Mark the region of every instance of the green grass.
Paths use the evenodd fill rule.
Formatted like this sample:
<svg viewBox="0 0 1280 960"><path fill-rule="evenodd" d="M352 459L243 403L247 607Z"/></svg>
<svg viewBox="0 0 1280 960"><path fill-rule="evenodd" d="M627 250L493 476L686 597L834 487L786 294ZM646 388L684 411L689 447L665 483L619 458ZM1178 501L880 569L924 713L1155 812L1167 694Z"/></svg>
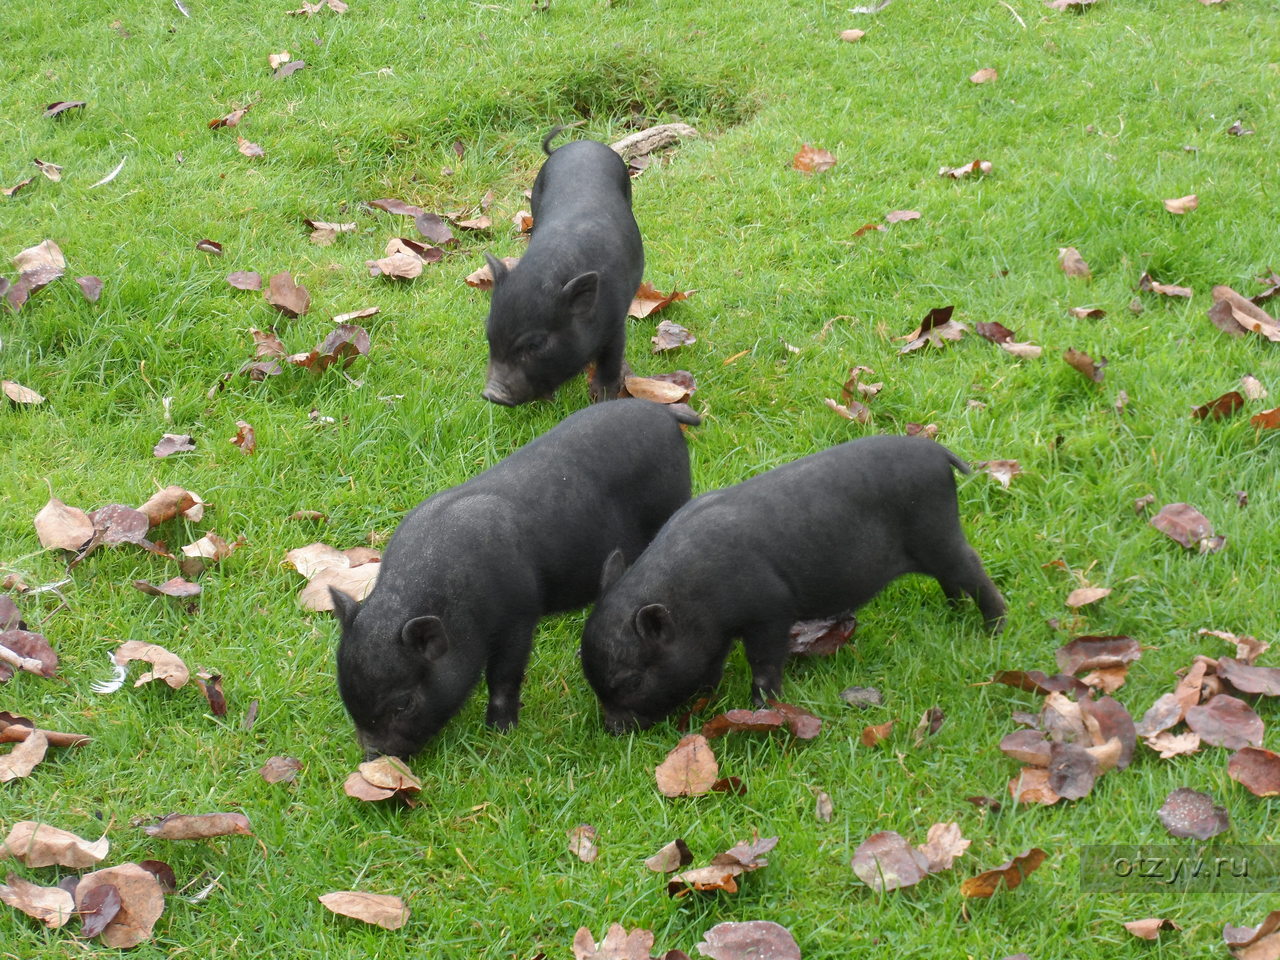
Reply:
<svg viewBox="0 0 1280 960"><path fill-rule="evenodd" d="M1164 762L1147 750L1080 802L984 814L963 798L1002 795L1016 767L995 745L1036 697L983 682L998 668L1051 669L1071 576L1045 564L1060 559L1116 592L1084 615L1079 632L1133 634L1148 648L1117 697L1139 716L1195 653L1225 653L1200 627L1277 637L1277 438L1257 435L1244 417L1204 424L1187 414L1252 372L1280 396L1274 345L1222 336L1204 317L1213 283L1249 293L1276 256L1277 1L1103 0L1079 17L1029 0L997 2L895 3L875 17L847 15L846 4L556 0L544 15L522 4L352 4L347 16L285 17L290 3L189 0L190 20L165 2L11 9L0 27L0 186L33 174L32 156L64 165L63 182L38 181L0 206L0 258L52 237L66 253L69 272L15 315L0 312L0 373L49 397L40 408L0 407L0 568L37 585L64 578L63 559L41 551L30 522L49 492L78 507L141 502L160 484L181 483L214 504L205 522L165 530L171 547L211 529L249 544L207 575L196 614L128 586L176 573L161 560L124 549L100 551L70 574L66 608L49 592L17 602L63 657L58 680L21 675L0 689L0 706L96 739L0 789L0 827L34 817L91 837L110 822L111 862L167 859L183 884L208 871L220 886L199 906L173 896L143 957L566 957L576 927L650 926L661 950L692 947L717 921L768 918L790 927L808 957L1222 955L1221 924L1258 922L1273 903L1265 895L1186 898L1080 894L1076 872L1081 844L1168 841L1154 813L1174 787L1206 789L1232 812L1232 842L1275 842L1274 807L1226 778L1224 749ZM983 475L960 484L965 527L1012 605L1007 632L989 639L969 606L951 613L931 582L904 579L863 610L855 648L789 669L787 696L827 720L813 744L744 736L715 743L723 772L744 778L747 796L665 800L651 772L679 736L671 723L621 740L606 735L575 655L583 613L549 619L539 631L519 731L502 737L483 728L482 692L413 766L427 787L414 811L355 803L340 788L359 756L333 681L334 622L296 607L301 578L280 565L286 550L319 538L343 548L386 533L423 496L472 476L587 402L582 380L549 403L508 411L482 403L484 295L462 284L484 251L519 253L508 224L539 164L538 139L552 123L584 119L580 135L617 140L633 115L692 123L705 133L634 182L651 281L699 291L669 312L699 339L674 357L648 355L652 321L633 322L628 358L638 371L692 370L707 423L688 435L700 492L861 434L937 422L939 438L967 460L1017 458L1025 469L1007 492ZM497 226L405 286L370 279L362 264L411 223L359 205L389 195L438 211L473 205L491 188ZM211 386L252 354L248 328L275 325L291 351L318 344L334 314L375 304L372 353L347 371ZM952 873L885 896L871 893L848 868L854 846L876 830L895 829L917 842L936 821L957 820L974 845ZM768 867L746 878L739 894L671 901L640 860L679 835L705 860L753 831L782 837ZM231 714L215 721L195 689L89 693L115 641L152 640L224 676ZM963 321L998 320L1046 349L1043 359L1018 361L972 335L947 350L897 357L898 337L943 303ZM1229 540L1221 554L1189 555L1133 514L1134 497L1195 503ZM259 837L184 843L147 840L132 819L227 808L247 813ZM395 934L329 915L314 897L352 888L405 896L414 917ZM223 280L238 269L289 271L312 290L312 313L291 321ZM1035 845L1051 856L1020 890L965 904L957 881ZM78 956L69 937L0 911L0 957ZM885 381L870 428L849 424L824 407L856 363ZM1142 271L1197 290L1192 302L1146 296L1140 317L1126 310ZM1119 920L1168 915L1184 926L1157 947L1129 938ZM587 866L567 854L565 832L582 821L599 828L600 860ZM1103 385L1089 384L1058 359L1067 346L1110 358ZM803 142L831 149L838 166L811 178L788 167ZM747 704L747 666L735 653L714 709ZM296 786L266 785L256 772L275 753L304 762ZM360 224L330 248L310 245L303 217ZM156 461L150 448L163 431L193 433L198 452ZM837 695L853 683L882 688L884 707L856 712ZM910 728L934 704L948 719L924 748L911 747ZM885 748L858 745L860 727L895 716L900 727ZM1065 278L1056 251L1071 244L1091 263L1093 281ZM285 81L271 78L265 57L286 48L309 66ZM981 157L995 164L991 176L954 183L936 172ZM922 219L853 239L853 230L903 207ZM259 451L247 458L227 442L240 418L257 428ZM85 303L70 278L89 273L107 281L100 303ZM89 107L49 121L39 111L57 99L86 99ZM206 122L252 101L239 129L210 131ZM1201 208L1174 218L1159 201L1195 192ZM814 821L813 789L832 795L835 820ZM285 519L300 508L328 514L321 529ZM236 152L237 132L266 149L259 161ZM221 260L192 249L203 236L226 244ZM1068 307L1104 307L1105 320L1073 320ZM1000 80L976 87L965 78L986 65ZM252 731L239 723L252 699L262 706ZM835 39L851 25L869 30L857 45ZM127 156L115 182L86 189ZM1236 118L1257 134L1226 136ZM56 871L17 869L50 884Z"/></svg>

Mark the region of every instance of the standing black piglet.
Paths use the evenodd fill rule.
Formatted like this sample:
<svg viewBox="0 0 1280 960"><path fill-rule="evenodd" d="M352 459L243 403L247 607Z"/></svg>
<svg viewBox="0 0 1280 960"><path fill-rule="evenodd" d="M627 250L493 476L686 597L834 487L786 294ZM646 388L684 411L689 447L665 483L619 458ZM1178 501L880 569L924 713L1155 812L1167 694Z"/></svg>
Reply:
<svg viewBox="0 0 1280 960"><path fill-rule="evenodd" d="M589 387L592 402L616 398L621 388L627 310L639 286L644 264L641 236L631 209L631 187L626 165L607 145L591 140L572 141L552 151L548 145L561 128L553 129L542 142L548 156L532 187L533 228L527 252L510 270L486 252L494 283L486 329L489 345L488 379L482 396L495 403L512 407L549 394L592 362L596 365Z"/></svg>
<svg viewBox="0 0 1280 960"><path fill-rule="evenodd" d="M642 400L629 399L581 410L472 480L429 497L405 516L387 546L374 590L361 605L339 591L331 591L341 630L336 666L339 689L366 753L406 757L419 750L461 707L484 671L489 691L487 723L503 729L516 725L521 685L535 626L544 614L580 607L597 597L604 562L615 549L634 560L670 515L690 498L688 451L678 421L696 423L696 416Z"/></svg>
<svg viewBox="0 0 1280 960"><path fill-rule="evenodd" d="M784 465L734 486L700 496L675 513L630 570L620 556L609 558L602 596L586 625L582 645L583 670L602 703L606 725L613 732L651 724L675 709L698 689L716 685L733 640L741 636L752 673L756 704L780 694L791 625L797 620L833 616L858 608L901 574L924 573L937 579L947 597L974 596L989 627L999 630L1007 607L960 528L953 468L968 472L968 467L943 446L922 438L879 436L854 440Z"/></svg>

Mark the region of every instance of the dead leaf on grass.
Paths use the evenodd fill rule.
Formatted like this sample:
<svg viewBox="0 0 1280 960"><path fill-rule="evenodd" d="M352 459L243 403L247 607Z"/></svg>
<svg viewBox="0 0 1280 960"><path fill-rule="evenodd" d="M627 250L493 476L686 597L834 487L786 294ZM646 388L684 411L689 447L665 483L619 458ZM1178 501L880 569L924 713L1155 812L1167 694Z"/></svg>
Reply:
<svg viewBox="0 0 1280 960"><path fill-rule="evenodd" d="M1008 489L1013 478L1023 472L1019 462L1015 460L994 460L975 463L974 467L981 472L987 474L999 482L1003 489Z"/></svg>
<svg viewBox="0 0 1280 960"><path fill-rule="evenodd" d="M599 850L595 843L597 832L594 826L587 824L580 824L567 831L569 841L568 848L570 853L576 856L584 863L592 863L598 858Z"/></svg>
<svg viewBox="0 0 1280 960"><path fill-rule="evenodd" d="M378 801L394 797L413 803L413 799L421 790L422 784L411 772L402 759L395 757L383 756L360 764L356 772L350 774L344 784L344 791L348 796L365 801Z"/></svg>
<svg viewBox="0 0 1280 960"><path fill-rule="evenodd" d="M189 678L189 670L180 658L158 645L140 641L128 641L121 644L113 654L113 658L116 664L124 668L132 660L140 660L150 663L154 669L144 673L134 682L136 688L156 679L162 680L173 689L178 689L185 685Z"/></svg>
<svg viewBox="0 0 1280 960"><path fill-rule="evenodd" d="M861 745L872 748L889 737L896 721L892 719L878 725L870 725L863 728L860 737Z"/></svg>
<svg viewBox="0 0 1280 960"><path fill-rule="evenodd" d="M968 78L971 83L976 84L981 84L993 81L999 78L996 69L987 67L979 69Z"/></svg>
<svg viewBox="0 0 1280 960"><path fill-rule="evenodd" d="M961 895L968 898L988 898L1002 887L1012 890L1021 884L1029 874L1039 867L1047 856L1046 852L1039 848L1032 848L997 867L965 880L961 885Z"/></svg>
<svg viewBox="0 0 1280 960"><path fill-rule="evenodd" d="M256 435L253 427L244 420L236 420L237 433L228 441L240 448L242 454L251 455L256 451Z"/></svg>
<svg viewBox="0 0 1280 960"><path fill-rule="evenodd" d="M1211 524L1205 516L1188 503L1174 503L1165 506L1150 520L1150 524L1188 550L1198 550L1202 553L1220 551L1225 544L1225 537L1215 536Z"/></svg>
<svg viewBox="0 0 1280 960"><path fill-rule="evenodd" d="M1087 354L1072 348L1067 348L1064 354L1064 360L1071 366L1087 378L1097 383L1101 383L1104 376L1104 369L1108 362L1106 358L1099 358L1096 362Z"/></svg>
<svg viewBox="0 0 1280 960"><path fill-rule="evenodd" d="M34 518L34 525L41 545L46 549L61 549L77 552L94 536L94 523L85 512L77 508L71 507L52 496Z"/></svg>
<svg viewBox="0 0 1280 960"><path fill-rule="evenodd" d="M1091 635L1076 638L1059 648L1054 654L1061 671L1067 674L1078 674L1084 671L1126 665L1139 659L1142 650L1136 640L1127 636L1095 636ZM1094 599L1099 599L1111 592L1107 590ZM1086 597L1083 602L1093 602ZM1084 605L1078 602L1075 606Z"/></svg>
<svg viewBox="0 0 1280 960"><path fill-rule="evenodd" d="M239 108L224 116L207 122L210 129L227 128L232 128L236 127L251 108L253 104L251 103L243 107Z"/></svg>
<svg viewBox="0 0 1280 960"><path fill-rule="evenodd" d="M86 874L81 878L75 892L76 908L81 912L96 889L108 885L115 887L120 899L120 909L99 935L104 945L118 949L127 949L151 938L154 925L164 910L164 894L159 882L153 874L137 863L127 863Z"/></svg>
<svg viewBox="0 0 1280 960"><path fill-rule="evenodd" d="M910 341L899 350L900 354L916 351L928 345L939 347L944 346L944 341L958 341L968 329L965 324L952 319L954 305L930 309L915 331L901 338Z"/></svg>
<svg viewBox="0 0 1280 960"><path fill-rule="evenodd" d="M175 453L190 452L196 449L194 439L191 435L183 435L164 433L160 441L153 446L153 455L157 458L165 458Z"/></svg>
<svg viewBox="0 0 1280 960"><path fill-rule="evenodd" d="M54 929L61 927L73 916L75 909L72 894L59 887L42 887L9 872L6 884L0 884L0 901L44 923L47 928Z"/></svg>
<svg viewBox="0 0 1280 960"><path fill-rule="evenodd" d="M1179 215L1184 214L1196 209L1198 206L1198 199L1197 195L1193 194L1177 198L1163 200L1164 207L1169 213Z"/></svg>
<svg viewBox="0 0 1280 960"><path fill-rule="evenodd" d="M755 920L742 922L722 922L708 930L696 947L701 954L714 960L800 960L801 952L792 935L785 927L770 921ZM672 951L666 955L668 960L677 960L670 955L679 951Z"/></svg>
<svg viewBox="0 0 1280 960"><path fill-rule="evenodd" d="M34 390L10 380L0 380L0 389L9 400L20 405L37 405L44 402L46 398Z"/></svg>
<svg viewBox="0 0 1280 960"><path fill-rule="evenodd" d="M240 813L211 813L195 815L169 814L153 824L145 825L142 830L149 836L160 839L175 840L203 839L221 836L237 835L252 836L252 831L248 818Z"/></svg>
<svg viewBox="0 0 1280 960"><path fill-rule="evenodd" d="M483 290L491 290L493 286L493 275L490 266L486 263L463 279L468 286ZM509 270L518 264L520 258L514 257L503 257L500 262Z"/></svg>
<svg viewBox="0 0 1280 960"><path fill-rule="evenodd" d="M944 166L939 169L939 176L954 179L962 179L971 175L987 175L993 170L992 162L976 159L972 162L953 168Z"/></svg>
<svg viewBox="0 0 1280 960"><path fill-rule="evenodd" d="M81 871L92 866L106 857L109 851L109 841L105 834L96 841L87 841L72 833L34 821L21 821L14 824L4 842L0 844L0 856L12 857L29 867L61 866Z"/></svg>
<svg viewBox="0 0 1280 960"><path fill-rule="evenodd" d="M1146 292L1152 292L1160 295L1174 297L1191 298L1195 292L1190 288L1158 282L1148 273L1144 272L1139 279L1139 290Z"/></svg>
<svg viewBox="0 0 1280 960"><path fill-rule="evenodd" d="M1221 419L1231 416L1244 407L1245 399L1242 394L1236 391L1231 391L1212 400L1205 404L1192 408L1192 416L1197 419Z"/></svg>
<svg viewBox="0 0 1280 960"><path fill-rule="evenodd" d="M310 296L306 287L296 283L289 272L285 271L272 276L269 280L267 288L262 292L267 303L288 316L296 318L308 312L311 302Z"/></svg>
<svg viewBox="0 0 1280 960"><path fill-rule="evenodd" d="M818 620L798 621L791 626L789 634L789 651L790 655L817 656L825 656L832 655L850 641L857 626L857 619L852 614L840 617Z"/></svg>
<svg viewBox="0 0 1280 960"><path fill-rule="evenodd" d="M643 281L640 285L629 306L627 316L633 318L642 319L662 310L673 303L686 300L696 292L696 290L681 291L677 289L668 294L664 294L647 281Z"/></svg>
<svg viewBox="0 0 1280 960"><path fill-rule="evenodd" d="M331 912L355 919L390 930L400 929L409 920L410 912L399 897L354 891L338 891L321 895L317 898Z"/></svg>
<svg viewBox="0 0 1280 960"><path fill-rule="evenodd" d="M1248 746L1261 747L1265 724L1246 702L1226 694L1216 694L1204 704L1191 707L1187 710L1185 720L1188 727L1199 735L1204 742L1234 750Z"/></svg>
<svg viewBox="0 0 1280 960"><path fill-rule="evenodd" d="M179 576L158 585L142 580L136 580L132 581L133 586L143 593L154 596L166 596L174 598L188 598L196 596L201 593L200 585L186 580Z"/></svg>
<svg viewBox="0 0 1280 960"><path fill-rule="evenodd" d="M656 333L651 339L653 354L671 350L697 342L696 338L685 327L668 320L662 320L658 325Z"/></svg>
<svg viewBox="0 0 1280 960"><path fill-rule="evenodd" d="M29 776L37 765L44 759L49 745L46 735L41 730L33 730L24 740L17 742L10 752L0 755L0 784Z"/></svg>
<svg viewBox="0 0 1280 960"><path fill-rule="evenodd" d="M667 797L693 796L707 793L719 777L719 769L713 753L705 737L699 734L691 734L684 737L655 770L658 789Z"/></svg>
<svg viewBox="0 0 1280 960"><path fill-rule="evenodd" d="M644 861L645 866L652 871L662 873L670 873L692 862L693 856L685 841L681 838L677 838L663 847L653 855Z"/></svg>
<svg viewBox="0 0 1280 960"><path fill-rule="evenodd" d="M294 782L301 768L301 763L296 758L285 756L272 756L259 771L264 781L268 783Z"/></svg>
<svg viewBox="0 0 1280 960"><path fill-rule="evenodd" d="M835 156L825 149L816 148L806 142L793 158L792 168L803 173L810 174L824 172L834 167L837 162Z"/></svg>
<svg viewBox="0 0 1280 960"><path fill-rule="evenodd" d="M254 271L237 271L228 275L227 280L228 284L237 289L249 291L259 291L262 287L262 276Z"/></svg>
<svg viewBox="0 0 1280 960"><path fill-rule="evenodd" d="M1184 787L1171 792L1158 812L1158 816L1168 832L1175 837L1206 840L1223 832L1229 828L1229 817L1225 809L1214 804L1212 797L1207 794Z"/></svg>
<svg viewBox="0 0 1280 960"><path fill-rule="evenodd" d="M1138 920L1123 922L1123 926L1129 933L1138 938L1150 941L1154 941L1158 939L1160 933L1164 931L1175 931L1181 929L1179 925L1170 920L1163 918L1148 918Z"/></svg>

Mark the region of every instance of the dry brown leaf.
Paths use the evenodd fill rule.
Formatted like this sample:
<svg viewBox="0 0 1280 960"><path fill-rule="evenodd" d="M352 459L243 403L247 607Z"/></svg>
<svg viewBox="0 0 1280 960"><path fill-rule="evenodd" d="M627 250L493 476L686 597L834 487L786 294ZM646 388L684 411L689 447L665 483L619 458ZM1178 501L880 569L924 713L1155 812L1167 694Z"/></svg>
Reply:
<svg viewBox="0 0 1280 960"><path fill-rule="evenodd" d="M106 857L109 851L109 842L105 834L96 841L87 841L72 833L50 826L32 821L20 821L12 827L8 836L0 847L0 856L14 857L28 867L60 866L81 870L92 866Z"/></svg>
<svg viewBox="0 0 1280 960"><path fill-rule="evenodd" d="M1123 922L1123 925L1129 933L1138 938L1150 941L1157 940L1160 932L1167 930L1180 930L1179 925L1170 920L1162 918L1148 918L1132 921Z"/></svg>
<svg viewBox="0 0 1280 960"><path fill-rule="evenodd" d="M918 350L928 345L939 347L944 346L944 341L955 341L960 339L968 328L962 322L952 319L954 305L930 309L915 331L901 338L909 341L898 353L906 353Z"/></svg>
<svg viewBox="0 0 1280 960"><path fill-rule="evenodd" d="M1212 527L1206 517L1188 503L1174 503L1165 506L1150 520L1150 524L1190 551L1197 549L1202 553L1219 551L1225 544L1225 538L1213 534Z"/></svg>
<svg viewBox="0 0 1280 960"><path fill-rule="evenodd" d="M1166 296L1190 298L1194 295L1194 291L1190 288L1158 282L1148 273L1144 272L1139 280L1139 289L1146 292L1152 292Z"/></svg>
<svg viewBox="0 0 1280 960"><path fill-rule="evenodd" d="M34 524L41 545L46 549L62 549L77 552L94 536L93 522L84 511L67 505L53 496L34 518Z"/></svg>
<svg viewBox="0 0 1280 960"><path fill-rule="evenodd" d="M1240 379L1242 391L1247 400L1259 400L1264 399L1269 395L1264 386L1252 374L1245 374Z"/></svg>
<svg viewBox="0 0 1280 960"><path fill-rule="evenodd" d="M157 877L137 863L127 863L86 874L81 879L75 890L76 909L81 912L96 889L108 885L115 887L120 897L120 909L98 936L104 945L119 949L130 948L151 938L154 925L164 910L164 894Z"/></svg>
<svg viewBox="0 0 1280 960"><path fill-rule="evenodd" d="M1169 794L1164 804L1158 811L1158 816L1168 832L1175 837L1206 840L1227 830L1229 826L1229 818L1226 810L1214 804L1211 795L1183 787L1176 789Z"/></svg>
<svg viewBox="0 0 1280 960"><path fill-rule="evenodd" d="M259 144L250 141L242 136L237 136L237 147L239 152L246 157L257 158L265 156L265 152Z"/></svg>
<svg viewBox="0 0 1280 960"><path fill-rule="evenodd" d="M629 306L627 315L633 318L642 319L662 310L673 303L686 300L696 292L696 290L681 291L677 289L668 294L664 294L647 281L643 281L640 285Z"/></svg>
<svg viewBox="0 0 1280 960"><path fill-rule="evenodd" d="M993 170L992 162L976 159L972 162L953 168L944 166L939 169L939 176L954 179L962 179L971 175L987 175Z"/></svg>
<svg viewBox="0 0 1280 960"><path fill-rule="evenodd" d="M43 731L33 729L25 739L17 743L8 754L0 754L0 784L29 776L33 770L45 757L49 743Z"/></svg>
<svg viewBox="0 0 1280 960"><path fill-rule="evenodd" d="M845 42L852 43L856 42L861 39L866 35L865 31L858 29L847 29L840 32L839 39Z"/></svg>
<svg viewBox="0 0 1280 960"><path fill-rule="evenodd" d="M238 446L243 454L250 455L256 451L256 436L253 427L244 420L236 420L237 433L229 440L233 444Z"/></svg>
<svg viewBox="0 0 1280 960"><path fill-rule="evenodd" d="M1104 358L1099 358L1096 362L1087 354L1072 348L1067 348L1064 354L1064 360L1071 366L1089 379L1097 383L1101 383L1104 376L1104 369L1108 361Z"/></svg>
<svg viewBox="0 0 1280 960"><path fill-rule="evenodd" d="M156 596L166 596L176 598L188 598L196 596L201 593L200 585L186 580L181 577L176 577L157 585L148 581L138 580L131 581L134 587L145 594Z"/></svg>
<svg viewBox="0 0 1280 960"><path fill-rule="evenodd" d="M1144 739L1149 748L1158 752L1161 759L1169 759L1176 756L1192 754L1198 752L1201 742L1199 735L1193 732L1174 734L1163 731Z"/></svg>
<svg viewBox="0 0 1280 960"><path fill-rule="evenodd" d="M627 395L663 404L683 403L688 401L694 390L690 385L692 381L691 375L684 371L678 371L677 374L649 377L628 376L624 378L624 387ZM683 374L683 377L676 378L678 374Z"/></svg>
<svg viewBox="0 0 1280 960"><path fill-rule="evenodd" d="M203 839L220 836L237 835L252 836L252 831L248 818L240 813L210 813L195 815L169 814L152 824L143 826L144 832L149 836L161 839L174 840Z"/></svg>
<svg viewBox="0 0 1280 960"><path fill-rule="evenodd" d="M0 884L0 901L44 923L47 928L55 929L64 925L74 913L75 907L72 895L60 887L41 887L9 872L6 884Z"/></svg>
<svg viewBox="0 0 1280 960"><path fill-rule="evenodd" d="M34 390L10 380L0 380L0 388L8 399L15 403L23 405L37 405L44 402L46 398Z"/></svg>
<svg viewBox="0 0 1280 960"><path fill-rule="evenodd" d="M721 922L706 932L697 947L701 954L714 960L801 960L801 952L792 935L785 927L771 921L755 920L742 922ZM666 960L677 960L672 954L684 955L678 951L670 951L666 956Z"/></svg>
<svg viewBox="0 0 1280 960"><path fill-rule="evenodd" d="M1014 460L996 460L992 461L979 462L973 466L981 472L986 473L999 482L1003 489L1008 489L1013 478L1023 472L1018 461Z"/></svg>
<svg viewBox="0 0 1280 960"><path fill-rule="evenodd" d="M355 567L331 567L317 574L299 594L298 600L304 609L319 612L334 610L329 590L331 586L358 601L364 600L373 589L380 569L380 563L363 563Z"/></svg>
<svg viewBox="0 0 1280 960"><path fill-rule="evenodd" d="M140 641L128 641L121 644L113 654L113 659L118 666L126 666L131 660L141 660L152 664L153 670L143 673L135 682L133 686L137 687L156 679L161 679L173 689L178 689L185 685L189 678L189 670L180 658L158 645Z"/></svg>
<svg viewBox="0 0 1280 960"><path fill-rule="evenodd" d="M699 734L691 734L684 737L655 770L658 789L667 797L693 796L707 793L719 777L719 770L714 755L705 737Z"/></svg>
<svg viewBox="0 0 1280 960"><path fill-rule="evenodd" d="M979 69L968 78L971 83L976 84L981 84L993 81L998 78L998 74L996 70L988 67Z"/></svg>
<svg viewBox="0 0 1280 960"><path fill-rule="evenodd" d="M882 724L866 726L861 732L860 741L865 747L873 747L888 738L896 721L892 719Z"/></svg>
<svg viewBox="0 0 1280 960"><path fill-rule="evenodd" d="M1192 416L1197 419L1221 419L1231 416L1244 407L1245 399L1243 395L1236 391L1231 391L1192 409Z"/></svg>
<svg viewBox="0 0 1280 960"><path fill-rule="evenodd" d="M1179 215L1184 214L1196 209L1198 206L1198 199L1197 195L1193 194L1177 198L1163 200L1164 207L1169 213Z"/></svg>
<svg viewBox="0 0 1280 960"><path fill-rule="evenodd" d="M354 891L337 891L318 896L319 901L328 909L334 913L360 920L390 930L400 929L409 920L410 912L399 897Z"/></svg>
<svg viewBox="0 0 1280 960"><path fill-rule="evenodd" d="M598 858L599 850L595 843L597 832L595 827L589 824L580 824L566 832L569 840L568 848L570 853L576 856L584 863L592 863Z"/></svg>
<svg viewBox="0 0 1280 960"><path fill-rule="evenodd" d="M886 214L884 219L887 224L892 224L920 219L922 213L912 210L895 210Z"/></svg>
<svg viewBox="0 0 1280 960"><path fill-rule="evenodd" d="M267 783L294 782L301 768L301 763L296 758L285 756L274 756L269 759L260 770L260 774Z"/></svg>
<svg viewBox="0 0 1280 960"><path fill-rule="evenodd" d="M491 290L493 286L493 276L487 262L463 279L467 285L483 290ZM512 257L504 257L501 262L509 270L518 264L520 258Z"/></svg>
<svg viewBox="0 0 1280 960"><path fill-rule="evenodd" d="M243 107L239 108L224 116L207 122L210 129L227 128L232 128L236 127L251 108L253 104L251 103Z"/></svg>
<svg viewBox="0 0 1280 960"><path fill-rule="evenodd" d="M1188 727L1199 735L1204 742L1234 750L1248 746L1261 747L1264 729L1263 722L1248 704L1238 698L1225 694L1216 694L1204 704L1191 707L1187 710L1185 720Z"/></svg>
<svg viewBox="0 0 1280 960"><path fill-rule="evenodd" d="M825 149L815 148L806 142L793 158L792 168L805 174L821 173L833 168L837 162L835 156Z"/></svg>
<svg viewBox="0 0 1280 960"><path fill-rule="evenodd" d="M845 615L840 617L817 620L798 621L790 627L788 642L788 650L791 655L814 656L825 656L833 654L849 642L857 626L857 619L852 615Z"/></svg>
<svg viewBox="0 0 1280 960"><path fill-rule="evenodd" d="M951 822L934 823L928 830L925 843L916 848L926 859L926 868L929 873L936 873L951 869L955 860L964 854L972 842L963 837L957 823Z"/></svg>
<svg viewBox="0 0 1280 960"><path fill-rule="evenodd" d="M651 339L653 354L671 350L697 342L695 337L685 327L668 320L662 320L658 325L656 333Z"/></svg>
<svg viewBox="0 0 1280 960"><path fill-rule="evenodd" d="M1068 310L1069 314L1078 319L1101 319L1106 317L1106 311L1100 308L1086 307L1073 307Z"/></svg>
<svg viewBox="0 0 1280 960"><path fill-rule="evenodd" d="M228 275L227 280L228 284L237 289L249 291L259 291L262 287L262 279L260 274L252 271L237 271Z"/></svg>
<svg viewBox="0 0 1280 960"><path fill-rule="evenodd" d="M961 885L961 895L968 898L976 897L985 898L992 896L1001 886L1011 890L1020 885L1031 872L1038 868L1047 856L1046 852L1039 848L1032 848L1002 865L965 880Z"/></svg>
<svg viewBox="0 0 1280 960"><path fill-rule="evenodd" d="M862 424L868 424L872 418L872 413L869 406L860 401L850 399L845 405L831 398L824 398L824 404L838 415L846 419Z"/></svg>
<svg viewBox="0 0 1280 960"><path fill-rule="evenodd" d="M306 287L296 283L288 271L275 274L269 279L267 288L263 292L264 300L287 316L296 318L308 312L311 301Z"/></svg>
<svg viewBox="0 0 1280 960"><path fill-rule="evenodd" d="M676 838L644 861L645 866L651 871L663 873L670 873L692 862L693 856L683 838Z"/></svg>
<svg viewBox="0 0 1280 960"><path fill-rule="evenodd" d="M1046 806L1056 804L1060 798L1049 785L1049 775L1047 769L1038 767L1024 767L1017 776L1009 782L1009 792L1014 801L1021 804L1036 803Z"/></svg>

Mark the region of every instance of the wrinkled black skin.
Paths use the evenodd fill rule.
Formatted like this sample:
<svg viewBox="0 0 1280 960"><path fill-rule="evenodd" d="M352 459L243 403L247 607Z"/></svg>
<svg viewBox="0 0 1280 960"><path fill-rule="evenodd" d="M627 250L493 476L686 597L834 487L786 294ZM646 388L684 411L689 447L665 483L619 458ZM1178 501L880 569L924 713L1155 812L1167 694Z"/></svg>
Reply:
<svg viewBox="0 0 1280 960"><path fill-rule="evenodd" d="M627 311L643 276L644 258L641 236L631 209L631 186L625 163L605 144L589 140L571 141L551 151L548 143L559 131L558 127L546 136L542 147L548 155L532 188L533 226L528 248L518 264L509 270L489 254L485 255L495 279L486 330L489 346L488 381L481 395L492 402L512 407L547 395L594 362L596 368L589 385L592 402L617 398L621 387Z"/></svg>
<svg viewBox="0 0 1280 960"><path fill-rule="evenodd" d="M487 723L504 730L517 724L520 690L536 624L544 614L581 607L596 598L605 561L614 550L634 560L669 516L691 496L688 452L678 422L696 422L696 417L642 400L628 399L584 409L466 483L430 496L405 516L385 549L375 587L363 604L331 590L342 634L337 653L338 687L367 756L383 754L407 757L418 751L460 710L483 672L489 691Z"/></svg>
<svg viewBox="0 0 1280 960"><path fill-rule="evenodd" d="M798 620L839 615L857 609L903 573L922 573L936 578L949 599L972 595L991 630L1002 629L1006 605L960 528L953 467L967 473L969 468L942 446L923 438L877 436L854 440L765 472L734 486L699 496L674 514L639 559L614 582L602 584L602 596L585 627L581 654L585 675L601 701L606 727L614 733L646 727L674 711L698 690L715 687L734 639L741 637L753 676L755 704L780 696L791 625Z"/></svg>

